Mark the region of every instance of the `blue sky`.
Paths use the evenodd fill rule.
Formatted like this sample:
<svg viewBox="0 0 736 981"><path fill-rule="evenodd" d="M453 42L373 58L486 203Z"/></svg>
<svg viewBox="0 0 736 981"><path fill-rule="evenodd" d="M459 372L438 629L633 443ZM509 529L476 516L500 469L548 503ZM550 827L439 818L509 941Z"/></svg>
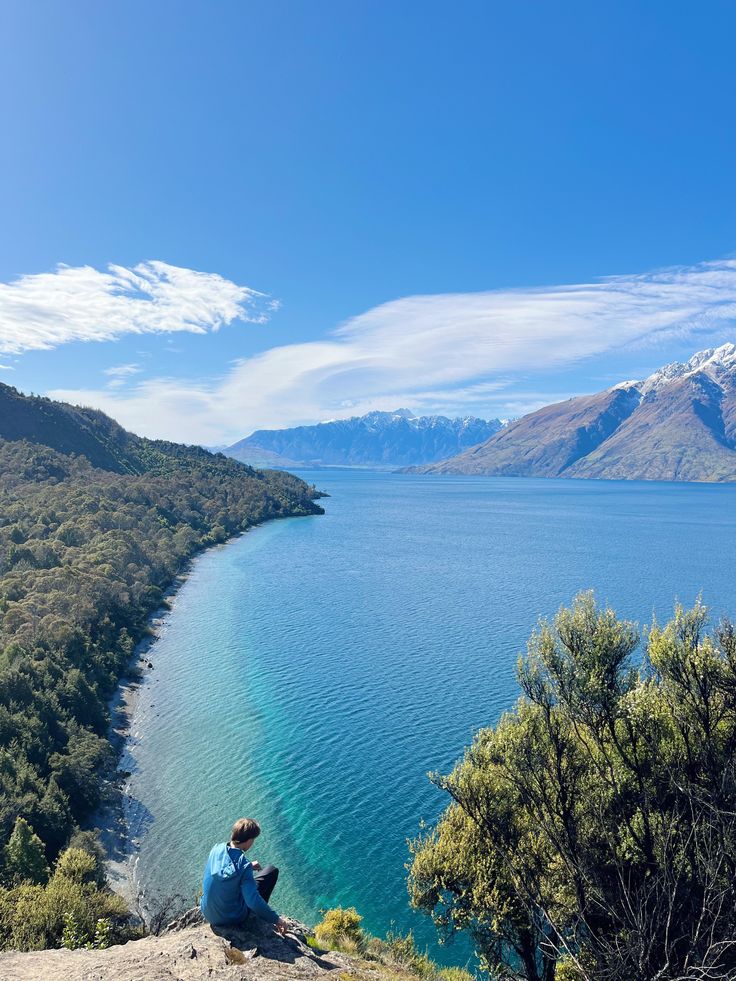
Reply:
<svg viewBox="0 0 736 981"><path fill-rule="evenodd" d="M100 3L5 0L0 10L0 109L4 136L0 167L0 379L27 391L50 393L101 406L137 432L216 444L253 430L406 405L415 411L507 416L632 377L735 337L736 281L735 166L736 10L731 2L448 2L385 0Z"/></svg>

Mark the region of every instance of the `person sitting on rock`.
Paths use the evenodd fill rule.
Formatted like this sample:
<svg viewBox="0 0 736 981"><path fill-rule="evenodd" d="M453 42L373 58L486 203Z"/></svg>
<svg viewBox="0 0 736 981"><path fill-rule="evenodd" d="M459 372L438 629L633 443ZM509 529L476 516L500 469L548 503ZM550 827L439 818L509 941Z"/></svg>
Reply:
<svg viewBox="0 0 736 981"><path fill-rule="evenodd" d="M204 871L203 892L200 907L203 916L212 926L229 926L241 923L251 914L273 925L282 936L287 930L287 922L267 904L278 878L278 869L272 865L261 866L257 861L249 861L245 854L261 832L259 824L251 818L240 818L233 826L229 842L218 844L211 849Z"/></svg>

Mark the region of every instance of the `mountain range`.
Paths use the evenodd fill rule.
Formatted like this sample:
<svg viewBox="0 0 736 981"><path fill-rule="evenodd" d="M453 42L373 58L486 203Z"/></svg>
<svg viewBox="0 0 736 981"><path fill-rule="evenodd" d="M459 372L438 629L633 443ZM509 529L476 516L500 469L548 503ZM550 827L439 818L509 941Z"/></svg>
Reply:
<svg viewBox="0 0 736 981"><path fill-rule="evenodd" d="M518 476L701 481L736 481L736 345L729 343L696 353L685 363L670 363L642 381L625 381L596 394L576 397L543 408L517 419L478 445L433 465L413 468L413 472Z"/></svg>
<svg viewBox="0 0 736 981"><path fill-rule="evenodd" d="M383 467L391 469L411 465L431 463L458 453L487 439L503 427L498 419L488 421L473 417L417 416L407 409L399 409L393 412L372 412L362 416L281 430L260 430L222 450L229 456L252 465L275 467L317 466Z"/></svg>

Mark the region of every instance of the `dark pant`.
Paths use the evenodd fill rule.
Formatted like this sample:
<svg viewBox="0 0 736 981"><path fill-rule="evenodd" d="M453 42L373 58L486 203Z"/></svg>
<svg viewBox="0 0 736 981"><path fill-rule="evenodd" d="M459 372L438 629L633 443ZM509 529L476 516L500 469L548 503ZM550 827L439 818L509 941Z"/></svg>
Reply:
<svg viewBox="0 0 736 981"><path fill-rule="evenodd" d="M270 864L254 871L254 875L259 893L265 902L268 902L275 886L279 875L279 869Z"/></svg>

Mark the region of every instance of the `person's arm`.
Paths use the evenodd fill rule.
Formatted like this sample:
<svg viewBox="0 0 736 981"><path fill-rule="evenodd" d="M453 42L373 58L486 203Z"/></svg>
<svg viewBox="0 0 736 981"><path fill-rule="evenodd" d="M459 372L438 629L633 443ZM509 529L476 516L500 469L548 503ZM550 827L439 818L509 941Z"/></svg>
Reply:
<svg viewBox="0 0 736 981"><path fill-rule="evenodd" d="M271 908L269 904L263 899L258 890L251 865L249 863L244 872L241 882L241 889L244 901L249 909L256 915L267 922L277 924L281 921L279 914Z"/></svg>

